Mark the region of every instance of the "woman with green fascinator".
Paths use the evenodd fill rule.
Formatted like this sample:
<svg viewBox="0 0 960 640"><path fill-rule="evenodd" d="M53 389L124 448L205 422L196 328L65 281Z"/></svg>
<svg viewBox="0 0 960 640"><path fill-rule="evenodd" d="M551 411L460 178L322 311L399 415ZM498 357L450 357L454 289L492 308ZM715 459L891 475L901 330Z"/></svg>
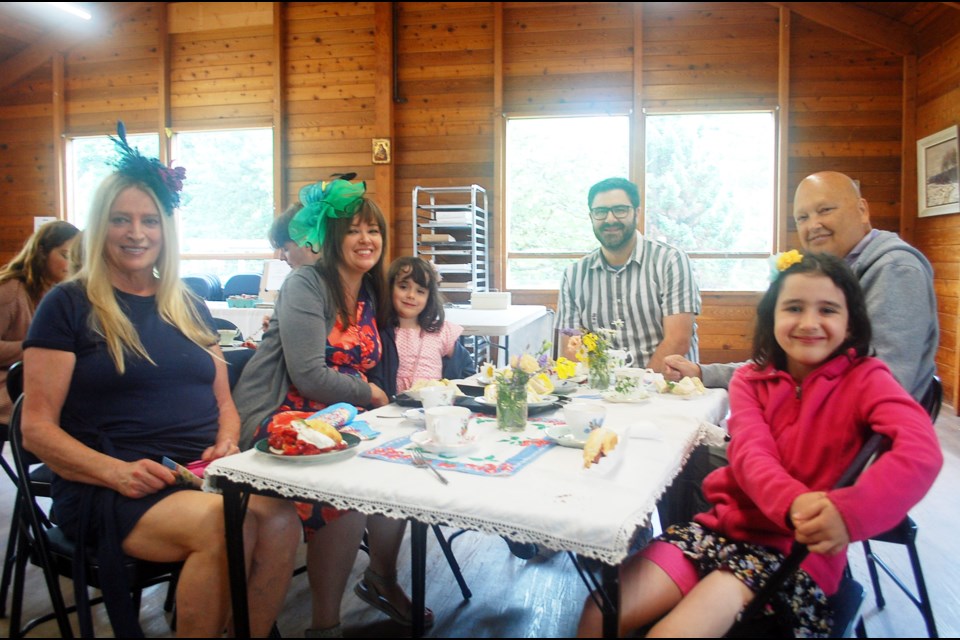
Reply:
<svg viewBox="0 0 960 640"><path fill-rule="evenodd" d="M275 303L275 310L257 352L245 368L233 394L242 419L241 448L246 449L268 434L275 417L286 412L313 412L340 401L367 408L383 406L390 401L382 389L367 380L367 373L380 360L381 346L378 330L386 293L384 265L387 232L385 219L377 204L365 196L365 183L342 179L307 185L298 194L302 207L291 220L288 228L291 239L302 247L309 247L322 256L314 265L298 268L285 279ZM298 504L307 543L307 570L312 592L312 622L306 637L340 637L340 603L366 526L370 552L370 565L355 590L359 597L406 626L412 623L411 602L396 581L396 564L406 522L354 512L342 512L321 504ZM433 624L432 612L426 611L426 625Z"/></svg>

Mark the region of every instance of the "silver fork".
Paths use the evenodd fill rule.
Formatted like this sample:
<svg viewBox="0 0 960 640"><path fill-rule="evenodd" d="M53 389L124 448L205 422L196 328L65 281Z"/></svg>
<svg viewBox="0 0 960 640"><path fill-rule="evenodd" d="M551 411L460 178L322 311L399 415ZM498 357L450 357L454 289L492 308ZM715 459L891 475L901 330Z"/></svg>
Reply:
<svg viewBox="0 0 960 640"><path fill-rule="evenodd" d="M447 485L449 481L442 475L424 458L420 449L418 448L412 448L411 452L413 463L418 467L426 468L433 472L434 474L442 484Z"/></svg>

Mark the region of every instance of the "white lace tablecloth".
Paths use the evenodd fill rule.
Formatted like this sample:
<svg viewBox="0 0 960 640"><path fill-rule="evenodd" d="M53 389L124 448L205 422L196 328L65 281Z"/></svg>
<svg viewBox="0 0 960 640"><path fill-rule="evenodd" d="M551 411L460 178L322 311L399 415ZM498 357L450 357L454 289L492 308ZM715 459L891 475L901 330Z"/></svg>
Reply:
<svg viewBox="0 0 960 640"><path fill-rule="evenodd" d="M648 522L661 494L681 468L695 445L725 417L728 405L726 390L712 389L704 396L693 400L655 396L640 404L608 403L606 424L625 433L616 456L583 470L582 450L556 446L510 477L488 477L445 471L449 484L443 486L429 470L354 455L336 462L308 464L270 458L253 450L216 461L207 468L205 477L208 490L215 490L218 476L257 490L269 490L298 500L323 501L340 508L503 535L518 542L530 542L556 550L573 552L614 565L624 560L637 527ZM405 409L391 404L362 416L381 436L359 443L359 452L422 427L400 417ZM551 415L562 418L562 410Z"/></svg>

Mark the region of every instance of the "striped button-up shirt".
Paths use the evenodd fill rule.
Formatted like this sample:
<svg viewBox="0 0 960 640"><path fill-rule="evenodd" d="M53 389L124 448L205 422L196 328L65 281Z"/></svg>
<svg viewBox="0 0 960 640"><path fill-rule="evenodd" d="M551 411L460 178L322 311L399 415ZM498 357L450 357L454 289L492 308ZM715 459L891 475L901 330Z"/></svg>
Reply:
<svg viewBox="0 0 960 640"><path fill-rule="evenodd" d="M632 255L622 267L610 267L599 248L567 268L561 282L555 322L555 329L583 329L594 331L602 328L617 329L613 347L628 349L632 354L636 365L645 366L664 337L663 317L683 313L699 314L701 307L700 293L688 258L684 252L663 243L645 238L638 232L637 242ZM695 322L690 349L686 357L695 363L699 360L696 327ZM622 326L615 325L615 321L622 321Z"/></svg>

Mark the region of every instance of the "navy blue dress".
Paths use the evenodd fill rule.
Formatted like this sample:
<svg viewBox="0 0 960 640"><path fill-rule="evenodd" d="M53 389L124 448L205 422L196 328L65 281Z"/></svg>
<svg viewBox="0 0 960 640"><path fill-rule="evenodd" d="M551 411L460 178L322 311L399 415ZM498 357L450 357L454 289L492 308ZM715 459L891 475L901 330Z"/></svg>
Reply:
<svg viewBox="0 0 960 640"><path fill-rule="evenodd" d="M66 351L76 354L76 363L60 419L61 428L91 448L127 462L146 458L158 461L165 455L183 464L199 459L203 451L215 442L219 426L219 409L213 390L215 366L212 356L159 316L155 296L137 296L114 290L119 304L132 323L153 363L130 353L125 354L125 373L119 375L102 338L92 331L89 324L92 306L78 281L60 284L42 298L23 346ZM120 545L146 511L181 487L171 487L139 499L126 498L108 489L55 477L51 486L54 518L67 534L87 545L97 545L102 564L106 555L116 561L123 559ZM199 302L196 307L211 331L213 344L214 324L207 307ZM111 610L111 619L118 634L117 625ZM125 632L137 635L139 628Z"/></svg>

